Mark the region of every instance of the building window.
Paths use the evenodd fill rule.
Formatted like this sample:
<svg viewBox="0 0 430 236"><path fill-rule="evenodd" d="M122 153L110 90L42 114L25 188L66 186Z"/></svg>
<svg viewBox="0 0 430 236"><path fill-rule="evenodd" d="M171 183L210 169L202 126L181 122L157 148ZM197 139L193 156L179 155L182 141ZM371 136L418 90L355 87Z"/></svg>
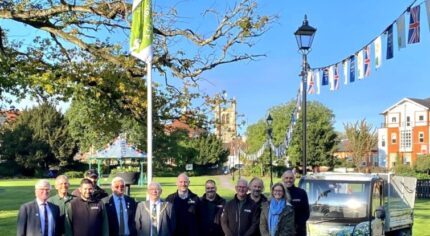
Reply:
<svg viewBox="0 0 430 236"><path fill-rule="evenodd" d="M418 120L420 121L424 121L424 115L420 115Z"/></svg>
<svg viewBox="0 0 430 236"><path fill-rule="evenodd" d="M411 163L411 155L409 154L405 154L403 157L403 164L406 165L410 165Z"/></svg>
<svg viewBox="0 0 430 236"><path fill-rule="evenodd" d="M396 117L391 117L391 123L397 123L397 121Z"/></svg>
<svg viewBox="0 0 430 236"><path fill-rule="evenodd" d="M391 142L392 144L396 144L397 140L397 136L396 133L392 133L391 136Z"/></svg>
<svg viewBox="0 0 430 236"><path fill-rule="evenodd" d="M385 147L386 143L386 139L384 134L381 138L381 146L384 147Z"/></svg>
<svg viewBox="0 0 430 236"><path fill-rule="evenodd" d="M407 116L406 119L406 126L410 126L410 116Z"/></svg>
<svg viewBox="0 0 430 236"><path fill-rule="evenodd" d="M410 149L412 145L412 134L411 130L401 130L400 133L400 149Z"/></svg>
<svg viewBox="0 0 430 236"><path fill-rule="evenodd" d="M424 143L424 132L419 132L419 141L420 143Z"/></svg>

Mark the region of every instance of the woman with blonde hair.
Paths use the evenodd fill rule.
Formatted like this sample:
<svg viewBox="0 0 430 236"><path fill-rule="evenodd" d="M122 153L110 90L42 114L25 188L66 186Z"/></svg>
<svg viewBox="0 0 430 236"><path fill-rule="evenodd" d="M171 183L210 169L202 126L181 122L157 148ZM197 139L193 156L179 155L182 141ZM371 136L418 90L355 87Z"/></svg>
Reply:
<svg viewBox="0 0 430 236"><path fill-rule="evenodd" d="M277 183L272 186L271 191L271 199L267 202L263 203L260 218L260 231L262 236L295 236L294 212L293 208L288 199L289 195L287 191L281 183Z"/></svg>

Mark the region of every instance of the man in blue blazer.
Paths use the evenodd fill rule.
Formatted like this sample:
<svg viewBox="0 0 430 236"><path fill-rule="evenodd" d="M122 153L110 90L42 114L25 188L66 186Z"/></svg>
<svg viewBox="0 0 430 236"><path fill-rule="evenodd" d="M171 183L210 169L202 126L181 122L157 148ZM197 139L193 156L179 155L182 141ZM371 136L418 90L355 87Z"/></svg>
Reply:
<svg viewBox="0 0 430 236"><path fill-rule="evenodd" d="M38 181L35 185L35 191L36 199L27 203L23 204L20 208L18 215L17 226L17 236L56 236L61 235L60 218L60 212L59 207L54 204L47 202L48 197L49 199L50 191L51 187L47 179L43 179Z"/></svg>
<svg viewBox="0 0 430 236"><path fill-rule="evenodd" d="M114 177L111 183L112 194L109 196L102 199L107 213L109 225L109 236L136 236L135 219L136 203L134 199L124 194L125 190L125 182L123 178L119 177Z"/></svg>
<svg viewBox="0 0 430 236"><path fill-rule="evenodd" d="M161 185L153 181L148 187L149 200L142 202L138 204L136 212L135 221L137 231L137 235L142 236L149 236L153 235L162 236L172 236L175 229L175 223L176 221L174 209L171 203L163 201L160 198L162 191Z"/></svg>

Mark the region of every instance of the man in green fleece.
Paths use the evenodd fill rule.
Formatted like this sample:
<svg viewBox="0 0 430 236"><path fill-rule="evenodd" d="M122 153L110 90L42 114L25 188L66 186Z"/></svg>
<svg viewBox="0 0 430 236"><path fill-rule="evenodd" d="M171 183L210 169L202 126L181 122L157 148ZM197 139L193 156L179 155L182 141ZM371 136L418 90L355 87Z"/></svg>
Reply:
<svg viewBox="0 0 430 236"><path fill-rule="evenodd" d="M64 221L66 216L65 215L67 212L67 208L70 203L70 202L75 196L71 194L68 192L70 185L68 178L66 175L60 175L56 178L55 183L55 187L57 191L57 194L49 198L48 201L58 206L60 210L60 222L61 228L60 230L61 234L64 234Z"/></svg>

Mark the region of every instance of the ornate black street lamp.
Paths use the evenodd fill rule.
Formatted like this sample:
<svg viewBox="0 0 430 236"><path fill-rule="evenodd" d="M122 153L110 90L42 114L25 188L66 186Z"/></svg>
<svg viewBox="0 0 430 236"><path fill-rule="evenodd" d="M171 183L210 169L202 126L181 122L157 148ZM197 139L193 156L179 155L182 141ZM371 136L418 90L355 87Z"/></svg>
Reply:
<svg viewBox="0 0 430 236"><path fill-rule="evenodd" d="M307 142L306 131L307 127L306 125L307 105L306 96L307 90L306 92L307 84L307 74L310 67L307 61L307 54L311 51L311 47L312 43L316 30L316 28L311 27L308 23L307 17L305 14L304 19L302 26L298 28L294 34L296 38L300 53L302 54L303 61L301 74L300 75L302 78L302 133L303 138L302 142L303 160L303 175L306 175L307 159Z"/></svg>

